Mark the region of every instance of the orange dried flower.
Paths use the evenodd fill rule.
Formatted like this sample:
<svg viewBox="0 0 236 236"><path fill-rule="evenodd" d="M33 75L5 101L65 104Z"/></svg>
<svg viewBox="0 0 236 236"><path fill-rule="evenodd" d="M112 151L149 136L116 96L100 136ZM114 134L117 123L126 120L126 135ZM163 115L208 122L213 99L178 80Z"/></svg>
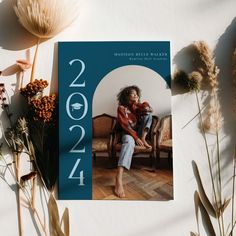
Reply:
<svg viewBox="0 0 236 236"><path fill-rule="evenodd" d="M48 82L45 80L41 80L43 79L37 80L37 79L33 81L35 82L32 82L28 83L26 87L21 89L21 93L24 97L29 98L30 98L37 94L38 93L44 91L42 90L48 86Z"/></svg>
<svg viewBox="0 0 236 236"><path fill-rule="evenodd" d="M53 116L55 115L56 101L56 95L54 94L48 96L44 96L38 99L32 100L30 104L30 108L32 112L34 120L43 120L44 122L48 122L52 120Z"/></svg>

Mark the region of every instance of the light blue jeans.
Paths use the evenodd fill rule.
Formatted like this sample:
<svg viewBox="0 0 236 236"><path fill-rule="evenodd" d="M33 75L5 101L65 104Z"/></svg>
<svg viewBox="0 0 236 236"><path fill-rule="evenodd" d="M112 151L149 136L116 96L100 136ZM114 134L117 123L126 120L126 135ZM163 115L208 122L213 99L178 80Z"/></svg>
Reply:
<svg viewBox="0 0 236 236"><path fill-rule="evenodd" d="M127 134L123 134L122 137L122 145L119 158L118 165L119 166L121 166L129 170L130 168L133 154L135 145L135 141L133 137L131 135ZM141 124L139 129L137 133L140 138L144 129L150 129L152 122L152 115L150 114L146 114L148 115L144 115L143 119L141 120Z"/></svg>

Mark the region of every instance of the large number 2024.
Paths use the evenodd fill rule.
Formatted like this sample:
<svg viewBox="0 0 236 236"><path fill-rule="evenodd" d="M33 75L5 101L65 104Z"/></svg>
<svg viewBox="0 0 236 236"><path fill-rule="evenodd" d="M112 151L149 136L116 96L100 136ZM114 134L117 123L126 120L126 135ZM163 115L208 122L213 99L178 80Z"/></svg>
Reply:
<svg viewBox="0 0 236 236"><path fill-rule="evenodd" d="M78 92L73 92L67 99L66 103L66 107L67 115L73 120L77 121L81 120L86 116L88 109L88 103L86 98L83 94ZM84 108L83 113L79 117L75 117L71 112L70 105L71 107L71 100L73 96L78 96L82 97L83 101ZM80 125L72 125L69 129L70 133L71 132L76 128L81 130L81 134L77 141L73 146L69 152L72 153L85 153L85 147L81 148L77 148L83 139L85 135L85 131L83 127ZM78 83L78 80L83 73L85 69L85 64L82 60L78 59L74 59L69 62L70 67L71 66L76 62L78 62L81 64L81 68L79 72L76 77L70 85L69 87L85 87L85 81L82 83ZM74 176L74 174L81 160L82 159L77 159L76 163L75 163L73 168L69 175L68 179L79 179L80 181L79 185L81 186L84 185L84 174L83 169L80 173L79 178L78 176Z"/></svg>

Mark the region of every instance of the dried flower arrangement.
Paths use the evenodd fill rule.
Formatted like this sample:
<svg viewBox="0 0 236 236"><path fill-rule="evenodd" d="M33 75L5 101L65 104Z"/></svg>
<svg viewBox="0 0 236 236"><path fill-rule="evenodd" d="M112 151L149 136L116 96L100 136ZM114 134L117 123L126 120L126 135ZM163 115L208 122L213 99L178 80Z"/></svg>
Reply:
<svg viewBox="0 0 236 236"><path fill-rule="evenodd" d="M235 158L233 162L232 185L230 196L223 196L222 176L223 170L221 163L220 141L219 132L223 123L218 92L218 78L219 70L215 64L215 60L211 51L207 44L204 41L194 42L192 46L194 50L194 60L193 60L195 71L189 74L179 70L174 76L174 81L188 91L188 92L195 93L197 103L200 128L204 141L207 157L208 167L212 192L212 196L209 198L203 184L202 178L197 164L193 160L193 169L197 183L198 189L195 193L194 200L195 200L196 212L198 227L198 233L191 232L191 236L200 236L199 217L198 211L200 210L202 218L203 226L207 235L233 236L234 229L236 221L234 214L235 170ZM199 98L199 92L206 84L208 92L210 98L208 104L202 108L201 101ZM210 146L208 142L207 135L209 133L215 136L216 157L212 156ZM226 218L224 214L226 210L229 211L230 206L232 215L231 219ZM233 73L235 78L236 62L236 58L234 53ZM215 167L216 164L216 171L213 171Z"/></svg>
<svg viewBox="0 0 236 236"><path fill-rule="evenodd" d="M12 107L6 90L4 84L0 84L0 101L2 109L7 119L8 124L5 128L1 122L3 136L11 154L11 159L2 152L2 143L0 150L1 171L0 177L6 181L8 181L5 177L7 171L13 178L16 185L19 227L19 235L24 235L22 210L22 201L26 203L33 216L41 235L69 236L69 210L66 208L60 220L57 203L53 193L57 175L57 149L57 98L56 94L44 95L43 92L48 85L48 81L35 79L35 69L38 47L41 39L50 38L54 36L68 26L74 20L77 15L78 9L77 1L72 0L68 1L44 0L16 0L13 7L20 23L32 34L37 37L37 44L32 66L30 62L26 60L17 60L16 64L21 74L20 81L18 89L24 98L27 109L23 117L18 118L16 122L12 119ZM42 210L38 209L36 201L37 188L41 188L46 197L46 204L39 204L48 206L48 211L49 226L45 221L45 210L43 218L40 214ZM31 68L30 82L23 88L23 81L24 71ZM24 174L21 168L21 164L25 159L28 164L28 172ZM37 180L41 181L41 185L37 186Z"/></svg>

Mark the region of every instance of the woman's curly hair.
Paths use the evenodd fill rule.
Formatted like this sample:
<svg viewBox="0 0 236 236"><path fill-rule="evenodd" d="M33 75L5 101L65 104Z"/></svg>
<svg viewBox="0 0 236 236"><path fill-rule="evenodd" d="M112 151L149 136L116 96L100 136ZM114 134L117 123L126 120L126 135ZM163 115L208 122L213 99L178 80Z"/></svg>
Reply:
<svg viewBox="0 0 236 236"><path fill-rule="evenodd" d="M141 95L141 91L140 88L135 85L131 85L133 86L128 86L121 89L119 93L117 95L117 99L119 103L119 105L121 105L128 106L129 104L129 97L133 89L134 90L135 90L140 100Z"/></svg>

